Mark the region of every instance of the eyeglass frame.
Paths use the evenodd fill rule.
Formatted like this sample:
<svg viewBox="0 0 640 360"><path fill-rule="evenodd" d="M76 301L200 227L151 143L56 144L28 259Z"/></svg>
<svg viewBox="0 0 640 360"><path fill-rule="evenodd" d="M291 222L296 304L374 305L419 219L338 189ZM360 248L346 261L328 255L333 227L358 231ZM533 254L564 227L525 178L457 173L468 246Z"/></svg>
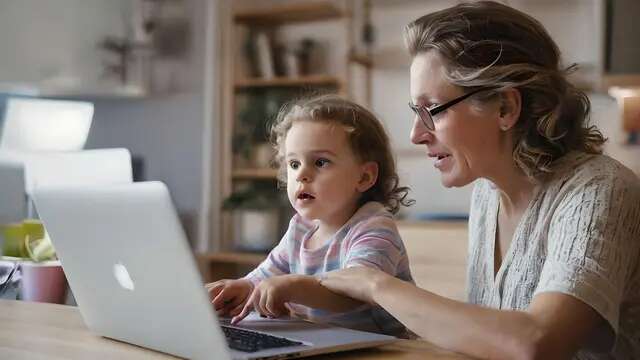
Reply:
<svg viewBox="0 0 640 360"><path fill-rule="evenodd" d="M471 96L483 91L490 90L496 90L492 87L486 88L480 88L465 94L447 102L443 104L434 107L430 109L427 105L418 106L409 101L408 105L413 112L419 117L427 129L431 130L435 130L435 123L433 119L434 116L463 101ZM423 117L422 112L424 112L429 119L431 125L429 125L429 122Z"/></svg>

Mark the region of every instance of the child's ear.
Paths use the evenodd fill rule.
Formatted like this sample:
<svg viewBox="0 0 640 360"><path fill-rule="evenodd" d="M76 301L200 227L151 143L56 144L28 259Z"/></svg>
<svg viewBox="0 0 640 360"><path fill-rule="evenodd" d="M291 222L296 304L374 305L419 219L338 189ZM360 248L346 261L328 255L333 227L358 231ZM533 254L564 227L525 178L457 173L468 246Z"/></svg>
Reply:
<svg viewBox="0 0 640 360"><path fill-rule="evenodd" d="M361 176L356 188L359 192L363 193L370 189L376 182L378 177L379 168L376 162L371 161L361 165Z"/></svg>

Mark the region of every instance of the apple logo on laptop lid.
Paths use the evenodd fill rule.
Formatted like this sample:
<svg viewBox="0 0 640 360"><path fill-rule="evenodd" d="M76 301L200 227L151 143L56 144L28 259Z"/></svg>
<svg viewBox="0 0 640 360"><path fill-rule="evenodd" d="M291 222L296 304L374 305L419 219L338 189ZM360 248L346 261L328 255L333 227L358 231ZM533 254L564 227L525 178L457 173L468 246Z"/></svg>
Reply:
<svg viewBox="0 0 640 360"><path fill-rule="evenodd" d="M132 279L128 271L124 265L120 262L114 264L113 269L114 276L117 281L121 287L129 291L133 291L135 287Z"/></svg>

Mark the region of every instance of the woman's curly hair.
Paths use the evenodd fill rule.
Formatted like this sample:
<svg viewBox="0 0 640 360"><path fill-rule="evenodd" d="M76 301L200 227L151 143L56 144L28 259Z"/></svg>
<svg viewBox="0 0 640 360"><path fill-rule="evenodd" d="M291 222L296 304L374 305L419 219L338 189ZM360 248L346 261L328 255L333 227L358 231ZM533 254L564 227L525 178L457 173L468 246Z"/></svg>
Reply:
<svg viewBox="0 0 640 360"><path fill-rule="evenodd" d="M514 138L513 159L529 178L539 180L553 172L554 161L572 151L580 151L590 153L601 153L605 138L595 126L588 126L590 102L586 94L567 81L567 74L575 70L575 65L565 69L560 69L560 50L541 24L533 18L508 6L492 1L479 1L459 4L453 7L426 15L406 25L404 36L407 48L412 57L430 50L436 51L445 59L446 79L468 92L478 88L492 88L496 90L483 92L486 96L475 96L476 101L486 101L499 96L500 90L511 88L519 90L522 100L521 115L514 127Z"/></svg>
<svg viewBox="0 0 640 360"><path fill-rule="evenodd" d="M392 153L388 136L380 121L367 109L355 103L335 95L322 95L297 100L286 104L282 107L271 128L271 139L276 151L275 161L279 168L279 180L286 184L285 142L288 132L291 128L293 123L299 121L316 121L336 124L342 126L346 132L348 140L352 150L358 159L363 162L374 161L378 166L378 176L375 184L362 195L359 206L369 201L376 201L381 203L391 212L395 214L401 206L410 206L415 202L407 198L409 188L399 186L399 178L397 174L395 160Z"/></svg>

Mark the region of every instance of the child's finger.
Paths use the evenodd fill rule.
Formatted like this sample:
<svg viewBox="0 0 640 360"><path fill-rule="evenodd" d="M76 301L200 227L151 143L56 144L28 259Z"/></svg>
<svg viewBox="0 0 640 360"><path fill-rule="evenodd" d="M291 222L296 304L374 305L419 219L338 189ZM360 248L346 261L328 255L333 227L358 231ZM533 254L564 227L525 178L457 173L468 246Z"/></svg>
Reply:
<svg viewBox="0 0 640 360"><path fill-rule="evenodd" d="M287 312L286 309L282 303L278 301L277 297L272 294L268 294L266 302L266 309L267 309L269 313L271 313L273 317L279 317L283 315Z"/></svg>
<svg viewBox="0 0 640 360"><path fill-rule="evenodd" d="M259 301L258 308L260 313L268 317L274 317L267 308L268 292L266 292L261 294Z"/></svg>
<svg viewBox="0 0 640 360"><path fill-rule="evenodd" d="M214 304L214 306L218 305L220 307L215 307L216 310L222 310L222 314L232 313L230 312L237 307L241 307L245 304L248 294L243 297L237 294L236 293L233 297L229 298L229 296L223 297Z"/></svg>
<svg viewBox="0 0 640 360"><path fill-rule="evenodd" d="M288 303L284 303L284 306L287 310L288 315L291 317L296 318L307 319L307 315L305 313L301 312L298 311L295 307Z"/></svg>
<svg viewBox="0 0 640 360"><path fill-rule="evenodd" d="M225 280L218 280L218 281L207 283L204 285L205 289L209 290L209 289L218 285L225 282L223 281Z"/></svg>
<svg viewBox="0 0 640 360"><path fill-rule="evenodd" d="M233 317L236 316L241 313L242 310L247 303L248 302L244 301L242 302L241 302L235 307L228 312L229 315Z"/></svg>
<svg viewBox="0 0 640 360"><path fill-rule="evenodd" d="M231 321L231 324L234 325L241 321L250 313L253 308L253 306L252 302L246 302L244 306L239 314L234 316Z"/></svg>
<svg viewBox="0 0 640 360"><path fill-rule="evenodd" d="M249 298L251 294L252 293L247 293L243 295L245 296L236 296L227 306L231 309L230 312L235 310L238 309L238 313L240 310L246 303Z"/></svg>
<svg viewBox="0 0 640 360"><path fill-rule="evenodd" d="M225 283L223 282L216 282L209 284L205 285L205 289L208 291L210 299L212 299L219 295L220 293L224 288Z"/></svg>
<svg viewBox="0 0 640 360"><path fill-rule="evenodd" d="M231 322L232 326L236 324L246 317L253 308L253 304L254 300L255 297L258 292L256 288L253 291L246 302L240 313L232 318Z"/></svg>
<svg viewBox="0 0 640 360"><path fill-rule="evenodd" d="M234 300L234 297L226 291L222 291L213 299L212 303L215 309L219 310L227 306L227 304L228 304Z"/></svg>

